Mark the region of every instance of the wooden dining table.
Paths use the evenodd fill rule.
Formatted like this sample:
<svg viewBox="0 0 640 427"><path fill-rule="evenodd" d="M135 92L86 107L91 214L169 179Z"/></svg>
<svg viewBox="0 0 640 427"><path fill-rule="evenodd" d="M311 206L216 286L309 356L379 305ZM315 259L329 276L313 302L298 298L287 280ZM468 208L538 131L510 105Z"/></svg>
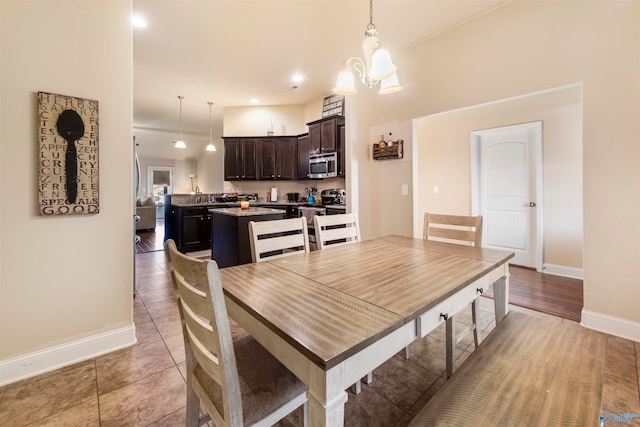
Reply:
<svg viewBox="0 0 640 427"><path fill-rule="evenodd" d="M344 426L344 406L348 397L345 390L415 340L425 336L452 315L463 309L483 291L493 284L496 321L500 321L508 311L508 261L514 253L397 236L388 236L258 263L220 269L229 315L245 329L264 347L308 386L310 426Z"/></svg>

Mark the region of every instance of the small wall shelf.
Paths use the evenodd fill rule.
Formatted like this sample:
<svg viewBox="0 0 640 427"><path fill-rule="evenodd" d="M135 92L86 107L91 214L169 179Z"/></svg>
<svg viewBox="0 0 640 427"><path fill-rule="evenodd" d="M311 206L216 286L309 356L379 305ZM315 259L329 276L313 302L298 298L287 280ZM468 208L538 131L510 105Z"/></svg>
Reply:
<svg viewBox="0 0 640 427"><path fill-rule="evenodd" d="M373 159L376 160L402 159L404 154L403 149L403 140L393 141L393 143L391 146L379 147L378 143L373 143Z"/></svg>

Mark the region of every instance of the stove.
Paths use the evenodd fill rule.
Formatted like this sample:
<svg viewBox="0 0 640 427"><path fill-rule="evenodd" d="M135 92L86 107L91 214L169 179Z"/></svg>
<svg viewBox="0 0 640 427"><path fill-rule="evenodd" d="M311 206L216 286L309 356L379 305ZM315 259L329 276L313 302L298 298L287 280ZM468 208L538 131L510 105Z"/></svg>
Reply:
<svg viewBox="0 0 640 427"><path fill-rule="evenodd" d="M321 197L323 205L346 205L346 191L343 189L327 189L321 191Z"/></svg>

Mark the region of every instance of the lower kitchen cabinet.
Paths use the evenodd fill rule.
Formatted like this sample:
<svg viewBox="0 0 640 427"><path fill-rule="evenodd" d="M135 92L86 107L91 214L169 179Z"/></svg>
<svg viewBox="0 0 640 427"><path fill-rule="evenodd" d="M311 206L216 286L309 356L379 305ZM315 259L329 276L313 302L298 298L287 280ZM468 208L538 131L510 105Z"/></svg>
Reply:
<svg viewBox="0 0 640 427"><path fill-rule="evenodd" d="M217 263L219 268L223 268L252 262L250 237L249 236L248 224L252 221L266 221L283 219L285 212L276 210L268 213L261 213L254 215L240 214L242 215L235 215L213 210L211 257Z"/></svg>
<svg viewBox="0 0 640 427"><path fill-rule="evenodd" d="M211 248L211 215L208 211L208 207L200 206L188 207L172 206L165 220L165 238L174 240L179 251L184 253L194 251L205 250Z"/></svg>

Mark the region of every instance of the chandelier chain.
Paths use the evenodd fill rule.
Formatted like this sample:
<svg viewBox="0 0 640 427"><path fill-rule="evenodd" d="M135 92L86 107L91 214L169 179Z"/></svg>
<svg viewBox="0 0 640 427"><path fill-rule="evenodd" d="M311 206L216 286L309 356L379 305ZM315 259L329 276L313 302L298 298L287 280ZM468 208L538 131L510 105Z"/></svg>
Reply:
<svg viewBox="0 0 640 427"><path fill-rule="evenodd" d="M375 26L373 23L373 0L370 0L370 9L369 16L370 20L368 26L367 24L367 29L368 31L374 29L375 31ZM367 34L366 31L365 34Z"/></svg>

